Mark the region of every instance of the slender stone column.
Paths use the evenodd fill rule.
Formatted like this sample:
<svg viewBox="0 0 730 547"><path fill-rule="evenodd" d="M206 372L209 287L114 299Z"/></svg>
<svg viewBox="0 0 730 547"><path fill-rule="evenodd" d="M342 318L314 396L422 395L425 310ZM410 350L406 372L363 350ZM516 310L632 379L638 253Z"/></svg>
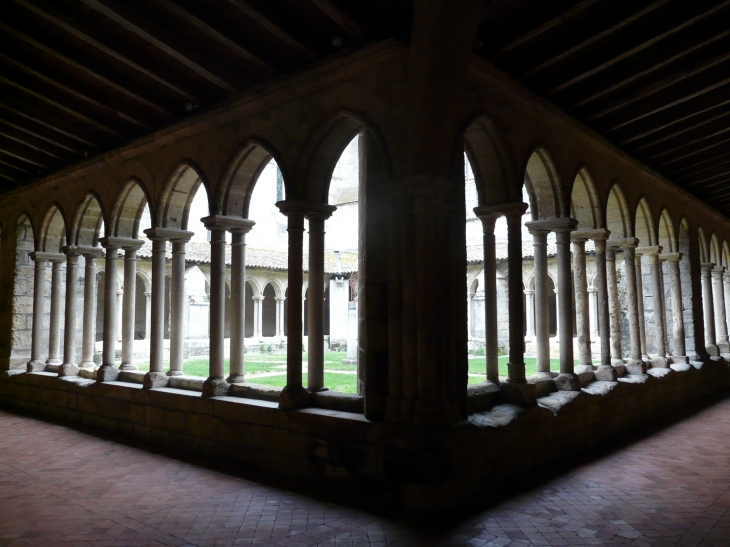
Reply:
<svg viewBox="0 0 730 547"><path fill-rule="evenodd" d="M609 303L610 317L611 341L611 356L613 365L623 365L622 345L622 341L620 319L620 305L618 293L618 289L616 267L616 255L617 247L610 241L606 253L606 265Z"/></svg>
<svg viewBox="0 0 730 547"><path fill-rule="evenodd" d="M597 303L597 290L593 288L588 289L589 303L589 313L590 333L590 337L592 342L598 339L598 326Z"/></svg>
<svg viewBox="0 0 730 547"><path fill-rule="evenodd" d="M654 302L655 324L655 334L657 349L657 357L651 360L653 367L666 368L668 364L666 345L666 321L664 315L664 309L661 302L663 295L660 276L661 276L661 270L659 257L662 247L658 246L652 247L644 247L643 251L647 256L649 266L652 279L652 289Z"/></svg>
<svg viewBox="0 0 730 547"><path fill-rule="evenodd" d="M617 371L611 366L610 339L610 321L607 256L607 242L610 232L604 229L598 229L591 232L591 236L594 241L595 251L596 276L595 280L596 296L596 304L598 320L598 329L600 341L600 362L595 373L596 380L615 381L617 377Z"/></svg>
<svg viewBox="0 0 730 547"><path fill-rule="evenodd" d="M165 300L166 246L168 239L165 229L159 228L145 230L145 234L152 242L151 302L149 339L150 343L150 371L145 375L143 387L148 389L167 386L168 378L164 373L164 336L165 314Z"/></svg>
<svg viewBox="0 0 730 547"><path fill-rule="evenodd" d="M547 235L550 229L544 229L534 225L540 223L537 221L526 224L533 238L535 302L536 359L537 363L537 375L542 378L552 378L550 371L549 328L549 295L547 267Z"/></svg>
<svg viewBox="0 0 730 547"><path fill-rule="evenodd" d="M705 329L705 337L706 349L711 356L719 356L719 349L716 343L716 333L714 321L715 321L712 288L712 275L713 263L701 263L702 277L702 295Z"/></svg>
<svg viewBox="0 0 730 547"><path fill-rule="evenodd" d="M122 359L120 370L138 370L134 363L134 341L135 319L136 293L136 275L137 251L145 242L141 240L130 239L121 246L125 252L124 265L124 289L122 305Z"/></svg>
<svg viewBox="0 0 730 547"><path fill-rule="evenodd" d="M561 318L558 328L561 340L560 349L560 373L555 380L558 390L575 391L580 390L580 380L574 372L573 323L573 316L572 309L573 299L572 294L573 282L571 270L571 233L577 224L576 220L564 218L560 219L564 224L554 228L556 235L558 278L558 306Z"/></svg>
<svg viewBox="0 0 730 547"><path fill-rule="evenodd" d="M120 371L115 365L117 322L117 265L119 245L112 237L100 239L100 243L105 249L105 270L103 336L102 365L97 372L97 381L102 382L116 380Z"/></svg>
<svg viewBox="0 0 730 547"><path fill-rule="evenodd" d="M284 306L285 298L281 297L275 297L276 305L276 318L277 332L277 336L281 338L284 336L284 330L283 326L284 322Z"/></svg>
<svg viewBox="0 0 730 547"><path fill-rule="evenodd" d="M51 258L52 268L51 301L51 309L49 331L49 351L46 365L53 365L57 366L62 364L61 353L61 327L63 296L61 288L63 283L63 269L66 258L63 254L58 254L55 258Z"/></svg>
<svg viewBox="0 0 730 547"><path fill-rule="evenodd" d="M595 368L592 363L590 312L589 296L588 292L585 247L587 238L583 237L580 232L572 232L571 237L573 244L573 260L576 307L576 316L579 353L579 364L583 366L585 370L594 370Z"/></svg>
<svg viewBox="0 0 730 547"><path fill-rule="evenodd" d="M254 309L253 318L254 316L254 332L253 337L261 341L262 337L262 303L265 298L261 295L257 295L252 297ZM311 298L307 299L311 302Z"/></svg>
<svg viewBox="0 0 730 547"><path fill-rule="evenodd" d="M631 373L642 374L646 372L646 367L642 359L640 331L640 322L638 302L638 297L636 273L636 248L639 240L633 238L629 238L622 243L621 247L624 253L624 273L626 280L627 302L627 307L629 322L630 346L630 360L627 364L627 370Z"/></svg>
<svg viewBox="0 0 730 547"><path fill-rule="evenodd" d="M324 390L324 275L325 221L337 209L330 205L331 212L326 210L315 214L307 215L309 226L309 244L308 301L308 388L310 392ZM259 301L259 311L263 306Z"/></svg>
<svg viewBox="0 0 730 547"><path fill-rule="evenodd" d="M34 281L33 320L32 326L31 359L27 365L27 371L29 372L45 370L45 362L42 358L43 327L45 308L44 304L45 292L46 273L48 258L47 253L36 252L30 254L30 258L35 262Z"/></svg>
<svg viewBox="0 0 730 547"><path fill-rule="evenodd" d="M246 273L245 266L245 236L251 229L255 223L248 220L248 225L230 229L232 234L231 253L231 322L230 345L230 374L226 381L230 384L244 381L245 360L244 356L245 344L245 277Z"/></svg>
<svg viewBox="0 0 730 547"><path fill-rule="evenodd" d="M557 287L552 291L555 296L556 306L555 305L556 319L556 331L553 342L556 344L560 345L561 335L560 327L561 323L560 315L561 313L560 306L557 304L560 302L559 295L559 290Z"/></svg>
<svg viewBox="0 0 730 547"><path fill-rule="evenodd" d="M716 342L721 354L727 354L730 350L730 346L728 339L723 278L725 268L721 266L717 266L712 269L713 289L713 297L715 317L716 335Z"/></svg>
<svg viewBox="0 0 730 547"><path fill-rule="evenodd" d="M123 330L122 332L123 324L123 302L124 294L126 289L126 285L125 285L118 289L116 295L117 299L116 306L117 311L116 326L117 324L116 333L116 342L122 342L123 338Z"/></svg>
<svg viewBox="0 0 730 547"><path fill-rule="evenodd" d="M66 287L64 333L64 356L62 365L59 369L59 376L73 375L77 375L79 371L76 360L76 333L77 297L78 275L78 258L80 255L77 247L65 247L61 250L66 254L67 261L66 274ZM73 374L66 374L70 372Z"/></svg>
<svg viewBox="0 0 730 547"><path fill-rule="evenodd" d="M725 305L726 319L730 324L730 272L726 267L723 277L724 290L723 291L725 301Z"/></svg>
<svg viewBox="0 0 730 547"><path fill-rule="evenodd" d="M685 336L680 271L680 261L682 257L682 253L669 253L664 256L668 265L670 281L670 290L672 310L673 340L673 346L674 350L672 358L672 362L686 364L690 362L686 355Z"/></svg>
<svg viewBox="0 0 730 547"><path fill-rule="evenodd" d="M526 328L527 332L526 337L527 341L532 341L535 336L535 303L534 290L525 290L524 293L526 297Z"/></svg>
<svg viewBox="0 0 730 547"><path fill-rule="evenodd" d="M82 253L85 259L84 300L82 342L82 358L81 367L86 368L94 368L96 365L94 361L95 345L95 330L97 306L97 278L96 259L103 253L100 248L93 247L84 249Z"/></svg>
<svg viewBox="0 0 730 547"><path fill-rule="evenodd" d="M647 352L646 339L646 327L644 305L643 285L642 262L642 252L641 254L637 248L636 252L635 267L636 280L637 298L637 307L639 318L640 348L642 356L642 360L649 361L650 359Z"/></svg>
<svg viewBox="0 0 730 547"><path fill-rule="evenodd" d="M195 233L181 230L169 235L172 245L170 315L170 367L167 375L172 376L183 375L184 343L184 320L185 298L185 245Z"/></svg>
<svg viewBox="0 0 730 547"><path fill-rule="evenodd" d="M483 230L484 276L485 337L486 373L487 379L495 384L499 383L498 356L497 286L496 267L496 247L494 231L496 221L502 214L501 212L483 208L475 208L474 212L481 219ZM528 325L533 321L528 311ZM528 334L530 330L528 326Z"/></svg>
<svg viewBox="0 0 730 547"><path fill-rule="evenodd" d="M151 304L152 300L151 298L152 294L149 290L144 292L145 300L145 334L144 339L149 341L151 337Z"/></svg>

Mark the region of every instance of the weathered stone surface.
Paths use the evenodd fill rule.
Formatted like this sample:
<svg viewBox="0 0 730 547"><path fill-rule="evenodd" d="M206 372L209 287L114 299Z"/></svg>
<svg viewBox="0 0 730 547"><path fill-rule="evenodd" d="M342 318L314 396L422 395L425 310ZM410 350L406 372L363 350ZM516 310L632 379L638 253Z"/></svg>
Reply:
<svg viewBox="0 0 730 547"><path fill-rule="evenodd" d="M58 375L59 377L68 376L79 376L80 369L78 366L70 364L64 364L59 367Z"/></svg>
<svg viewBox="0 0 730 547"><path fill-rule="evenodd" d="M519 383L501 382L500 387L502 397L502 401L507 404L514 404L522 406L531 406L535 404L536 396L536 385L533 383Z"/></svg>
<svg viewBox="0 0 730 547"><path fill-rule="evenodd" d="M677 372L686 372L693 368L690 364L686 363L675 363L670 365L671 369Z"/></svg>
<svg viewBox="0 0 730 547"><path fill-rule="evenodd" d="M615 382L618 377L618 373L613 366L603 365L599 365L594 373L594 375L597 381Z"/></svg>
<svg viewBox="0 0 730 547"><path fill-rule="evenodd" d="M619 385L617 381L595 381L589 385L582 388L582 391L588 394L592 395L605 396L609 394L615 387Z"/></svg>
<svg viewBox="0 0 730 547"><path fill-rule="evenodd" d="M570 390L561 390L548 396L537 399L538 406L549 409L556 415L557 415L562 408L571 403L579 396L580 391Z"/></svg>
<svg viewBox="0 0 730 547"><path fill-rule="evenodd" d="M286 410L304 408L310 405L311 394L306 390L302 388L294 390L291 389L287 386L282 390L279 401L279 407Z"/></svg>
<svg viewBox="0 0 730 547"><path fill-rule="evenodd" d="M632 359L627 362L625 366L626 368L627 374L646 374L647 368L646 363L642 360Z"/></svg>
<svg viewBox="0 0 730 547"><path fill-rule="evenodd" d="M101 382L116 381L121 371L116 367L109 365L102 365L96 372L96 377L97 381Z"/></svg>
<svg viewBox="0 0 730 547"><path fill-rule="evenodd" d="M138 384L143 384L146 373L138 370L122 370L118 379L118 381L122 382L126 382Z"/></svg>
<svg viewBox="0 0 730 547"><path fill-rule="evenodd" d="M168 387L193 391L202 391L206 379L199 377L175 375L170 377L169 386Z"/></svg>
<svg viewBox="0 0 730 547"><path fill-rule="evenodd" d="M642 384L647 382L649 377L648 375L643 375L636 374L632 375L628 375L618 378L618 382L628 384Z"/></svg>
<svg viewBox="0 0 730 547"><path fill-rule="evenodd" d="M590 371L585 371L580 373L576 373L580 381L580 386L586 386L595 381L595 377L594 373L591 369Z"/></svg>
<svg viewBox="0 0 730 547"><path fill-rule="evenodd" d="M27 367L27 372L38 372L45 371L45 361L37 360L36 361L32 361L28 362Z"/></svg>
<svg viewBox="0 0 730 547"><path fill-rule="evenodd" d="M665 368L652 368L647 371L647 374L652 376L656 378L662 378L672 373L672 369L667 367Z"/></svg>
<svg viewBox="0 0 730 547"><path fill-rule="evenodd" d="M557 375L554 381L557 391L567 391L576 392L580 391L581 387L580 380L577 375L573 374L566 373L562 373Z"/></svg>
<svg viewBox="0 0 730 547"><path fill-rule="evenodd" d="M232 384L230 387L230 394L236 396L253 399L270 401L274 402L278 402L281 394L282 389L281 387L259 384L243 382L243 383Z"/></svg>
<svg viewBox="0 0 730 547"><path fill-rule="evenodd" d="M669 366L669 361L670 360L665 357L656 357L651 359L651 362L652 368L668 368Z"/></svg>
<svg viewBox="0 0 730 547"><path fill-rule="evenodd" d="M472 415L468 418L468 422L480 428L492 428L503 427L508 425L519 417L524 411L522 407L518 405L508 404L502 404L496 406L487 412L477 413Z"/></svg>
<svg viewBox="0 0 730 547"><path fill-rule="evenodd" d="M360 413L364 413L364 400L362 396L355 394L348 394L330 391L320 391L312 394L312 401L315 406L319 408L344 411L345 412Z"/></svg>
<svg viewBox="0 0 730 547"><path fill-rule="evenodd" d="M202 384L202 393L204 397L215 397L228 395L230 386L223 378L209 378Z"/></svg>
<svg viewBox="0 0 730 547"><path fill-rule="evenodd" d="M153 389L157 388L166 387L169 383L169 377L165 373L161 372L149 372L145 374L143 382L143 389Z"/></svg>

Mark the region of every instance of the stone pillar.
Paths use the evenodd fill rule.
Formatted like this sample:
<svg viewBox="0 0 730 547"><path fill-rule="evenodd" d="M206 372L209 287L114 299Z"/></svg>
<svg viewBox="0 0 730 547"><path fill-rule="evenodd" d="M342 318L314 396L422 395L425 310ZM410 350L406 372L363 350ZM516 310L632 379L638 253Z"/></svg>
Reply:
<svg viewBox="0 0 730 547"><path fill-rule="evenodd" d="M66 275L66 288L64 332L64 355L63 362L59 370L59 376L77 375L79 371L76 359L76 333L77 297L78 273L78 260L79 254L78 247L64 247L63 251L66 255L67 260Z"/></svg>
<svg viewBox="0 0 730 547"><path fill-rule="evenodd" d="M84 297L82 346L82 358L81 367L88 368L93 368L96 366L94 361L95 345L95 331L97 304L97 277L96 260L102 253L101 249L95 247L84 249L82 253L85 260Z"/></svg>
<svg viewBox="0 0 730 547"><path fill-rule="evenodd" d="M33 318L32 329L31 358L27 365L27 371L29 372L45 370L45 362L42 358L43 332L43 328L45 308L44 303L47 262L48 262L48 253L35 252L30 254L30 258L35 262L34 282Z"/></svg>
<svg viewBox="0 0 730 547"><path fill-rule="evenodd" d="M124 264L124 288L122 306L122 359L120 370L138 370L134 363L134 342L135 320L136 292L136 275L137 251L144 243L144 241L135 239L129 239L121 247L125 251Z"/></svg>
<svg viewBox="0 0 730 547"><path fill-rule="evenodd" d="M638 302L638 294L637 285L639 281L636 278L636 249L639 239L629 238L622 242L621 247L624 252L624 273L626 281L627 301L627 307L629 322L630 346L630 359L626 366L629 373L642 374L646 372L646 366L642 359L640 331L640 320Z"/></svg>
<svg viewBox="0 0 730 547"><path fill-rule="evenodd" d="M664 256L668 265L670 281L670 290L672 310L673 326L673 345L674 351L671 359L673 363L689 364L689 360L686 355L685 336L680 270L680 261L682 257L682 253L669 253Z"/></svg>
<svg viewBox="0 0 730 547"><path fill-rule="evenodd" d="M540 221L526 223L533 238L535 305L536 357L537 363L537 376L543 379L552 378L550 371L549 326L549 295L547 267L547 236L549 229L540 228Z"/></svg>
<svg viewBox="0 0 730 547"><path fill-rule="evenodd" d="M145 335L144 339L149 341L151 337L151 304L152 300L151 298L152 294L149 290L144 292L145 300Z"/></svg>
<svg viewBox="0 0 730 547"><path fill-rule="evenodd" d="M713 263L701 263L702 279L702 296L704 317L705 329L705 340L707 352L712 356L719 356L719 349L716 343L716 334L714 322L715 319L712 290L712 275Z"/></svg>
<svg viewBox="0 0 730 547"><path fill-rule="evenodd" d="M595 369L592 363L590 310L587 276L585 245L587 238L583 237L580 232L572 232L571 237L573 244L573 260L575 291L577 331L578 335L579 363L582 367L582 371Z"/></svg>
<svg viewBox="0 0 730 547"><path fill-rule="evenodd" d="M637 249L636 253L635 266L637 297L637 307L639 318L640 348L642 356L642 360L649 361L650 359L647 352L646 339L646 327L644 306L643 285L642 262L642 254Z"/></svg>
<svg viewBox="0 0 730 547"><path fill-rule="evenodd" d="M535 336L535 303L534 290L525 290L524 292L526 299L526 327L527 333L525 338L529 341L533 341Z"/></svg>
<svg viewBox="0 0 730 547"><path fill-rule="evenodd" d="M600 351L600 363L595 373L596 380L615 381L617 377L617 372L612 366L610 348L610 320L607 253L607 242L610 232L601 228L592 232L595 247L596 279L597 308L599 337L601 342Z"/></svg>
<svg viewBox="0 0 730 547"><path fill-rule="evenodd" d="M614 366L623 365L622 345L622 341L620 319L620 304L618 294L618 290L616 270L616 252L617 248L613 243L615 242L610 242L606 252L606 264L610 317L611 341L611 353L612 363Z"/></svg>
<svg viewBox="0 0 730 547"><path fill-rule="evenodd" d="M116 295L117 299L116 306L117 311L116 326L116 341L121 343L123 339L123 325L122 321L123 311L123 299L126 286L121 286L117 291Z"/></svg>
<svg viewBox="0 0 730 547"><path fill-rule="evenodd" d="M282 391L279 404L280 408L289 409L301 408L308 405L310 398L309 394L302 385L303 313L302 305L303 297L303 244L304 222L305 215L310 212L308 205L294 201L286 200L275 204L288 219L288 261L287 336L287 384Z"/></svg>
<svg viewBox="0 0 730 547"><path fill-rule="evenodd" d="M654 302L655 324L655 335L657 347L657 357L651 360L652 366L662 368L668 367L669 362L667 358L666 341L666 321L664 315L664 308L662 304L663 295L660 276L662 275L659 257L662 247L660 246L644 247L642 252L647 255L652 281L652 289Z"/></svg>
<svg viewBox="0 0 730 547"><path fill-rule="evenodd" d="M275 297L276 305L276 314L277 336L282 339L284 335L284 308L285 298L281 297Z"/></svg>
<svg viewBox="0 0 730 547"><path fill-rule="evenodd" d="M568 218L559 219L563 225L554 227L556 235L558 278L558 307L560 311L560 322L558 326L561 341L560 348L560 373L555 380L558 390L575 391L580 390L580 380L574 372L573 321L572 307L573 301L572 291L573 283L571 271L571 234L578 222Z"/></svg>
<svg viewBox="0 0 730 547"><path fill-rule="evenodd" d="M713 299L715 316L716 338L716 342L721 355L730 353L730 345L728 338L726 315L723 276L725 268L721 266L715 266L711 272L713 283Z"/></svg>
<svg viewBox="0 0 730 547"><path fill-rule="evenodd" d="M262 336L262 303L265 298L261 295L257 295L252 297L253 304L254 308L253 316L254 320L254 330L253 337L261 342Z"/></svg>
<svg viewBox="0 0 730 547"><path fill-rule="evenodd" d="M120 371L115 365L115 361L117 330L117 266L119 243L112 237L100 239L100 243L105 249L105 274L104 297L103 340L102 365L97 372L97 382L116 381Z"/></svg>
<svg viewBox="0 0 730 547"><path fill-rule="evenodd" d="M247 225L229 229L232 234L231 253L231 310L230 355L230 373L226 381L230 384L244 381L245 356L245 277L246 273L245 264L245 236L255 223L249 220Z"/></svg>
<svg viewBox="0 0 730 547"><path fill-rule="evenodd" d="M308 389L311 392L324 390L324 266L325 232L324 228L326 219L337 209L333 206L326 206L330 208L307 216L309 227L309 257L308 280Z"/></svg>
<svg viewBox="0 0 730 547"><path fill-rule="evenodd" d="M145 375L143 387L148 389L167 386L168 378L164 373L164 342L165 302L166 244L168 240L165 229L159 228L145 230L145 233L152 243L151 301L149 338L150 342L150 371Z"/></svg>
<svg viewBox="0 0 730 547"><path fill-rule="evenodd" d="M498 356L498 331L497 308L496 253L494 230L496 221L502 213L498 211L482 208L475 208L474 211L481 220L483 228L484 276L485 337L486 375L487 379L495 384L499 383ZM529 325L532 321L528 308L528 334L530 331Z"/></svg>
<svg viewBox="0 0 730 547"><path fill-rule="evenodd" d="M730 323L730 272L726 267L723 277L723 281L724 287L723 293L725 301L725 308L726 320L729 320L728 323Z"/></svg>
<svg viewBox="0 0 730 547"><path fill-rule="evenodd" d="M185 245L195 233L181 230L168 236L172 244L171 276L170 319L170 367L167 376L176 376L183 375L184 345L185 334L184 327L185 297Z"/></svg>
<svg viewBox="0 0 730 547"><path fill-rule="evenodd" d="M592 343L598 339L598 326L597 303L597 290L593 288L588 289L589 303L589 312L590 334L591 339Z"/></svg>
<svg viewBox="0 0 730 547"><path fill-rule="evenodd" d="M63 267L67 257L59 253L55 258L51 258L52 268L51 303L51 309L49 335L49 351L46 365L50 365L57 366L62 364L61 353L61 332L62 312L63 296L61 288L63 283Z"/></svg>

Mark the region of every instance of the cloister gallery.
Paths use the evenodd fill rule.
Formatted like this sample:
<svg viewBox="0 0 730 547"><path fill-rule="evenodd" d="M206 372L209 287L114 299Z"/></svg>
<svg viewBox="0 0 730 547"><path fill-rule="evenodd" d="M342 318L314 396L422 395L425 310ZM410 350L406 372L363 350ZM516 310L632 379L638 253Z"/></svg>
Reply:
<svg viewBox="0 0 730 547"><path fill-rule="evenodd" d="M388 492L407 508L431 510L456 504L502 480L612 440L619 434L730 385L728 326L730 299L730 222L721 212L638 160L486 60L475 43L480 2L456 15L437 1L431 9L416 8L409 40L383 38L347 48L201 108L189 102L180 118L138 137L95 152L5 191L0 199L0 402L190 451L237 459L252 467L350 488ZM283 387L248 372L246 362L261 353L280 354ZM329 388L325 355L348 351L341 373L357 380L351 393ZM187 358L204 359L206 371L196 376L185 367Z"/></svg>

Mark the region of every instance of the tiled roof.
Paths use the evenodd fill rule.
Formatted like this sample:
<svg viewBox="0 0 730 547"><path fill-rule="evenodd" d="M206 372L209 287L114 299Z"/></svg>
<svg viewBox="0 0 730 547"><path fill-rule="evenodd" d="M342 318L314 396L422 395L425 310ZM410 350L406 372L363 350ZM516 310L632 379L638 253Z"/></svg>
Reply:
<svg viewBox="0 0 730 547"><path fill-rule="evenodd" d="M482 262L484 257L483 252L483 247L481 244L467 246L467 263L473 264ZM533 258L534 254L534 249L532 239L523 237L522 244L522 258ZM505 260L508 258L507 247L507 242L496 242L496 256L497 260ZM549 240L547 244L547 257L556 256L557 252L556 244L554 240ZM587 240L585 246L586 253L591 253L595 251L594 242L591 240Z"/></svg>

